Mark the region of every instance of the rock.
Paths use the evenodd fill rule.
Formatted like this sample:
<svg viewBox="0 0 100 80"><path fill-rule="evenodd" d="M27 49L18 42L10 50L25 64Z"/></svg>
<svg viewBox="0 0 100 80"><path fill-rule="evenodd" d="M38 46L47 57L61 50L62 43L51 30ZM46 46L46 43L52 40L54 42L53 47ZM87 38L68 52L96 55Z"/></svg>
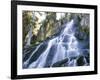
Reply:
<svg viewBox="0 0 100 80"><path fill-rule="evenodd" d="M80 25L83 26L89 26L90 24L90 20L89 22L90 17L89 14L84 14L82 18L81 19Z"/></svg>
<svg viewBox="0 0 100 80"><path fill-rule="evenodd" d="M27 68L29 64L31 64L32 62L36 61L43 52L46 49L48 44L47 43L44 43L44 44L40 45L40 47L37 50L35 49L33 52L35 53L31 53L31 58L30 59L27 66ZM39 46L39 45L38 45ZM35 50L36 50L36 51ZM35 51L35 52L34 51ZM30 56L29 57L30 57Z"/></svg>
<svg viewBox="0 0 100 80"><path fill-rule="evenodd" d="M90 62L90 57L85 57L88 64L89 66Z"/></svg>
<svg viewBox="0 0 100 80"><path fill-rule="evenodd" d="M84 50L80 50L82 51L82 55L86 57L89 57L89 50L87 49L82 49Z"/></svg>
<svg viewBox="0 0 100 80"><path fill-rule="evenodd" d="M53 64L52 67L61 67L65 65L68 61L68 58L65 59L60 61L59 61Z"/></svg>
<svg viewBox="0 0 100 80"><path fill-rule="evenodd" d="M82 54L85 58L87 63L90 64L90 54L88 53L90 53L88 49L83 49Z"/></svg>
<svg viewBox="0 0 100 80"><path fill-rule="evenodd" d="M84 40L88 37L87 36L85 32L77 31L75 33L75 37L79 40Z"/></svg>
<svg viewBox="0 0 100 80"><path fill-rule="evenodd" d="M85 56L81 56L77 59L76 64L77 62L77 66L83 66L85 64L84 57Z"/></svg>
<svg viewBox="0 0 100 80"><path fill-rule="evenodd" d="M36 48L37 47L32 47L34 48L24 49L23 52L23 61L25 61L29 58L32 53Z"/></svg>

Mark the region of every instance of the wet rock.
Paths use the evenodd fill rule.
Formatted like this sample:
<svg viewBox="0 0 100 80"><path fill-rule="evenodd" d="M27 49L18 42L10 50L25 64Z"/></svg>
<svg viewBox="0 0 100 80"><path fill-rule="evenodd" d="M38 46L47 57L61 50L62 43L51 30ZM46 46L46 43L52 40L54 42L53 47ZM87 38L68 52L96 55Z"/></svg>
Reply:
<svg viewBox="0 0 100 80"><path fill-rule="evenodd" d="M84 40L88 37L87 36L85 32L76 31L75 33L75 37L79 40Z"/></svg>
<svg viewBox="0 0 100 80"><path fill-rule="evenodd" d="M86 59L87 64L88 63L89 66L90 64L90 57L85 57Z"/></svg>
<svg viewBox="0 0 100 80"><path fill-rule="evenodd" d="M28 68L28 65L37 60L39 57L47 47L48 44L46 43L42 44L38 49L38 51L37 49L35 53L31 53L31 57L27 65ZM34 51L35 51L35 50L34 49Z"/></svg>
<svg viewBox="0 0 100 80"><path fill-rule="evenodd" d="M85 56L80 56L77 60L77 66L83 66L85 64L84 57Z"/></svg>
<svg viewBox="0 0 100 80"><path fill-rule="evenodd" d="M23 61L25 61L29 58L32 53L36 48L37 47L32 47L34 48L24 49L23 52Z"/></svg>
<svg viewBox="0 0 100 80"><path fill-rule="evenodd" d="M89 49L83 49L82 51L82 55L86 57L89 57Z"/></svg>
<svg viewBox="0 0 100 80"><path fill-rule="evenodd" d="M69 64L67 65L71 67L76 66L76 59L70 59L69 63L67 63Z"/></svg>
<svg viewBox="0 0 100 80"><path fill-rule="evenodd" d="M82 54L85 58L87 63L89 64L90 62L90 54L88 53L90 53L88 49L84 49L82 53Z"/></svg>
<svg viewBox="0 0 100 80"><path fill-rule="evenodd" d="M61 67L65 65L66 63L67 65L68 59L67 57L66 59L59 61L53 64L52 67Z"/></svg>

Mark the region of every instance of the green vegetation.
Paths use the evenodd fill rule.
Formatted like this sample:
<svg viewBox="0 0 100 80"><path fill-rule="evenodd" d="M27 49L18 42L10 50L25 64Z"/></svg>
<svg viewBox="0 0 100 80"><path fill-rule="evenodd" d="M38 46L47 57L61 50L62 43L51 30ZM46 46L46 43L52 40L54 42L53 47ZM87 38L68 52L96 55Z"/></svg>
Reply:
<svg viewBox="0 0 100 80"><path fill-rule="evenodd" d="M51 12L47 12L31 11L23 11L23 21L22 19L23 23L23 45L25 45L30 37L30 42L29 41L30 45L28 46L36 45L40 43L41 41L45 40L60 31L61 28L63 24L67 23L68 22L72 20L70 19L77 19L76 22L76 26L78 26L78 32L83 32L87 34L85 35L89 35L89 14L75 13L61 13ZM30 31L30 32L31 36L29 35L29 31ZM32 29L32 30L31 32L30 30Z"/></svg>

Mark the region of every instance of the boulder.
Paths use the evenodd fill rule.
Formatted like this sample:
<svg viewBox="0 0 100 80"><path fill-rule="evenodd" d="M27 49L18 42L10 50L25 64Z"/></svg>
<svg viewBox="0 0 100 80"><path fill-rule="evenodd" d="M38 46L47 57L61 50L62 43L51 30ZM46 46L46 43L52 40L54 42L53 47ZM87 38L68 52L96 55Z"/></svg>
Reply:
<svg viewBox="0 0 100 80"><path fill-rule="evenodd" d="M60 61L59 61L53 64L52 67L61 67L67 64L68 60L68 58L65 59Z"/></svg>

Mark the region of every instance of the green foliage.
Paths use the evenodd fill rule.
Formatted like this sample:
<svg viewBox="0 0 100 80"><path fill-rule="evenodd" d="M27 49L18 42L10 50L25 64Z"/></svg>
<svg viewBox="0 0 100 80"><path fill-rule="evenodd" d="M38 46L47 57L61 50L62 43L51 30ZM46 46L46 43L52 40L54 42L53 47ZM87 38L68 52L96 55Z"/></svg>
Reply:
<svg viewBox="0 0 100 80"><path fill-rule="evenodd" d="M61 17L59 20L56 19L57 15L56 17L56 12L44 12L44 14L40 13L42 12L36 11L37 12L29 11L23 11L23 20L22 18L23 22L23 41L25 41L25 38L28 33L30 29L31 26L33 30L32 29L33 33L32 32L33 36L31 40L31 44L33 45L37 45L38 44L42 41L47 39L48 38L49 38L53 35L55 34L61 29L62 25L70 21L71 21L71 19L77 18L77 22L76 23L78 27L80 32L85 32L87 36L88 34L89 36L89 25L81 25L81 23L82 19L87 17L89 15L78 13L63 13L66 15L62 16ZM39 23L39 18L42 16L44 15L46 16L45 19L40 22ZM38 16L34 13L39 13L37 14L41 16L40 17L36 17ZM33 18L34 16L34 20Z"/></svg>
<svg viewBox="0 0 100 80"><path fill-rule="evenodd" d="M89 36L89 27L87 26L82 26L84 27L80 27L80 31L83 32L85 32L87 36L88 34Z"/></svg>
<svg viewBox="0 0 100 80"><path fill-rule="evenodd" d="M22 15L23 17L22 21L23 19L23 40L25 40L25 38L30 28L30 26L32 23L32 11L23 11L23 15Z"/></svg>

